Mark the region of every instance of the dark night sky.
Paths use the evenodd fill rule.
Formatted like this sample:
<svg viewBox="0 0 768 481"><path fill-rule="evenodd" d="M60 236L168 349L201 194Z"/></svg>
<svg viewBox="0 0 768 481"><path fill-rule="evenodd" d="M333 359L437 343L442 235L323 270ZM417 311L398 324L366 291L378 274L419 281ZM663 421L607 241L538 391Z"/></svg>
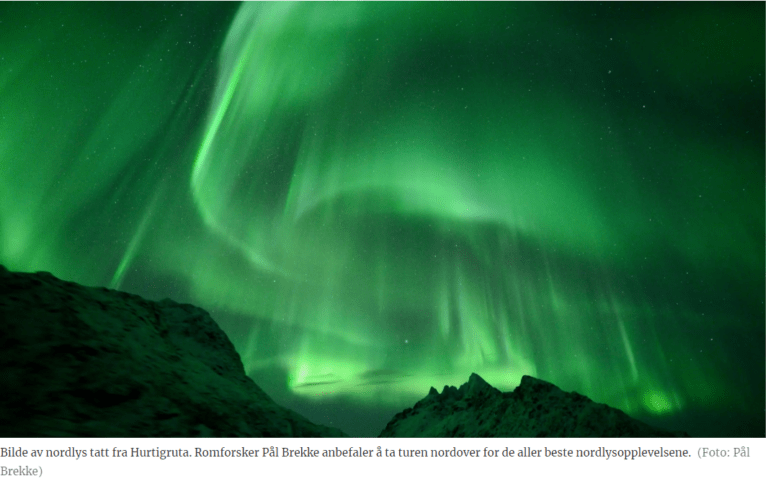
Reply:
<svg viewBox="0 0 768 481"><path fill-rule="evenodd" d="M0 5L0 263L19 271L45 270L67 280L196 304L208 310L235 343L248 373L278 402L354 435L376 435L391 416L427 394L430 386L460 385L475 371L502 391L514 389L523 374L536 376L652 423L705 436L765 436L765 3L569 3L477 4L4 3Z"/></svg>

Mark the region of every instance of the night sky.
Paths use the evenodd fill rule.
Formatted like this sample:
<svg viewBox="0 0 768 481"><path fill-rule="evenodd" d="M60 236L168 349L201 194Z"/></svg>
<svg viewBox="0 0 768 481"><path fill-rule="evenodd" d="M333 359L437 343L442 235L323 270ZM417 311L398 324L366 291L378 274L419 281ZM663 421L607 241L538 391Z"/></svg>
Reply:
<svg viewBox="0 0 768 481"><path fill-rule="evenodd" d="M233 341L249 375L279 403L354 435L376 436L391 417L427 394L430 386L461 385L474 371L502 391L512 390L526 373L591 397L658 426L702 436L765 436L766 375L765 324L765 3L569 3L476 4L207 4L3 3L0 7L0 263L15 271L49 271L62 279L194 304L208 310Z"/></svg>

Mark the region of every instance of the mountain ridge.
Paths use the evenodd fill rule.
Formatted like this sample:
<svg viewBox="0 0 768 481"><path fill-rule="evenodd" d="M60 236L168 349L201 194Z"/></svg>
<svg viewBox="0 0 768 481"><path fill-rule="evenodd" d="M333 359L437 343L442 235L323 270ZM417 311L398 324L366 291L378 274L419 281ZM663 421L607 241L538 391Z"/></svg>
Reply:
<svg viewBox="0 0 768 481"><path fill-rule="evenodd" d="M341 430L314 424L299 414L278 405L252 380L246 376L241 359L230 340L205 310L189 304L180 304L168 299L157 302L119 291L85 286L61 280L46 272L14 273L0 265L0 317L3 333L0 337L0 366L6 395L0 396L0 437L347 437Z"/></svg>
<svg viewBox="0 0 768 481"><path fill-rule="evenodd" d="M440 393L432 386L426 397L419 401L414 406L395 415L378 437L686 437L686 433L668 431L654 427L633 418L618 409L595 402L576 392L566 393L552 383L526 375L522 376L520 385L511 392L503 393L489 384L476 373L472 373L468 381L459 387L445 386Z"/></svg>

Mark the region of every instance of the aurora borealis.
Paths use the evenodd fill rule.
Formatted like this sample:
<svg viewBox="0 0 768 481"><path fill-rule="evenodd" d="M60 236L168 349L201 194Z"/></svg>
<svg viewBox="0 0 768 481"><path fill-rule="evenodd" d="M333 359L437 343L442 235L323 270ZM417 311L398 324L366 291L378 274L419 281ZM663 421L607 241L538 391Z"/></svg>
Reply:
<svg viewBox="0 0 768 481"><path fill-rule="evenodd" d="M377 435L391 415L425 396L430 386L461 385L474 371L502 391L514 389L523 374L539 377L652 423L705 436L765 436L765 3L594 3L408 4L348 3L30 4L5 3L0 6L0 263L15 271L48 271L64 279L194 304L208 310L232 339L248 372L277 402L354 435Z"/></svg>

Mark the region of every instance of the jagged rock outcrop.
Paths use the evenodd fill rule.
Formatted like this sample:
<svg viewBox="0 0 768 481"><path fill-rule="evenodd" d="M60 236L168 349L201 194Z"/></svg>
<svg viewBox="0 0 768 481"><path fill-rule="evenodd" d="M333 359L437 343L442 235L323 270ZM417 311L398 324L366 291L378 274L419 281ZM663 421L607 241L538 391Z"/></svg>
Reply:
<svg viewBox="0 0 768 481"><path fill-rule="evenodd" d="M396 415L381 433L379 437L668 437L685 435L655 428L632 418L621 411L592 401L587 397L574 392L566 393L550 383L528 376L523 376L520 384L513 392L503 393L491 386L474 372L468 382L458 388L446 386L440 394L433 386L426 397L410 408Z"/></svg>
<svg viewBox="0 0 768 481"><path fill-rule="evenodd" d="M0 398L0 437L81 436L112 437L188 437L207 436L236 437L344 437L340 430L316 425L294 412L277 405L246 375L240 358L229 339L203 309L169 300L153 302L134 295L103 288L91 288L60 280L47 273L13 273L0 266L0 372L4 391Z"/></svg>

